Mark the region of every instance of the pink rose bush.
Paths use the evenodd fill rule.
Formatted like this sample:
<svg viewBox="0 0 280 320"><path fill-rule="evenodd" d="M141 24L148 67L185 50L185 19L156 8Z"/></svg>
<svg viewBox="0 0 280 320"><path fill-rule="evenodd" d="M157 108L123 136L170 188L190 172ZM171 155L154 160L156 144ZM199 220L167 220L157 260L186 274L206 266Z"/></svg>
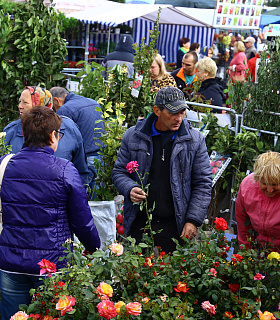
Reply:
<svg viewBox="0 0 280 320"><path fill-rule="evenodd" d="M202 309L206 311L208 314L208 315L212 316L216 314L216 307L213 305L208 301L204 301L201 305Z"/></svg>
<svg viewBox="0 0 280 320"><path fill-rule="evenodd" d="M46 273L51 277L52 276L51 274L56 272L56 264L53 263L45 259L43 259L37 264L39 265L41 269L40 271L40 275L42 275Z"/></svg>
<svg viewBox="0 0 280 320"><path fill-rule="evenodd" d="M97 305L98 311L100 317L104 317L106 319L111 319L117 316L116 308L113 302L109 300L103 300Z"/></svg>

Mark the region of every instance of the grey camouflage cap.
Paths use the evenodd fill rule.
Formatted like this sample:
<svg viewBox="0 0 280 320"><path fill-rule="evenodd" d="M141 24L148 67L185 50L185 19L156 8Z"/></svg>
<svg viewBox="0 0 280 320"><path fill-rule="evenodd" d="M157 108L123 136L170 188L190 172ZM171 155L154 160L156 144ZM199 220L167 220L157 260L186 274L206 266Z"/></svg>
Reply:
<svg viewBox="0 0 280 320"><path fill-rule="evenodd" d="M180 89L170 86L160 89L158 92L155 99L155 105L158 106L162 106L168 111L171 113L176 113L184 109L189 108L187 104L183 93Z"/></svg>

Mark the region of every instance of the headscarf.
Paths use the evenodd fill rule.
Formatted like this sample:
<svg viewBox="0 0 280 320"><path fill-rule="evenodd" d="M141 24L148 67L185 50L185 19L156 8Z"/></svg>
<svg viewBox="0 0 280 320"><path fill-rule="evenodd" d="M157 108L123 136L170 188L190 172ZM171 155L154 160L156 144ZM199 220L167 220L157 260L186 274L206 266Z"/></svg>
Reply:
<svg viewBox="0 0 280 320"><path fill-rule="evenodd" d="M25 86L27 87L24 89L28 89L30 91L32 100L32 107L39 106L45 106L51 109L52 109L52 97L51 93L47 90L37 86Z"/></svg>

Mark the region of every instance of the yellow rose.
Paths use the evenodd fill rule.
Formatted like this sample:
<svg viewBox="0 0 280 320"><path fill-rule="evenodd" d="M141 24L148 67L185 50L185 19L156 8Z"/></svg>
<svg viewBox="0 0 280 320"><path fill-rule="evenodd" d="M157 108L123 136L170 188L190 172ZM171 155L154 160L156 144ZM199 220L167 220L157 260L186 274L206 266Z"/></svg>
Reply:
<svg viewBox="0 0 280 320"><path fill-rule="evenodd" d="M276 260L280 261L280 254L276 252L271 252L267 257L267 259L271 260L274 259L278 259Z"/></svg>
<svg viewBox="0 0 280 320"><path fill-rule="evenodd" d="M113 293L113 291L112 287L108 284L104 282L101 282L97 288L98 292L102 295L104 295L108 297L112 297Z"/></svg>
<svg viewBox="0 0 280 320"><path fill-rule="evenodd" d="M267 311L266 310L263 314L260 310L258 310L259 318L261 320L276 320L276 319L273 314L274 313L271 313Z"/></svg>
<svg viewBox="0 0 280 320"><path fill-rule="evenodd" d="M116 303L115 304L116 311L119 315L121 312L121 308L122 306L126 306L126 304L122 301L120 301Z"/></svg>

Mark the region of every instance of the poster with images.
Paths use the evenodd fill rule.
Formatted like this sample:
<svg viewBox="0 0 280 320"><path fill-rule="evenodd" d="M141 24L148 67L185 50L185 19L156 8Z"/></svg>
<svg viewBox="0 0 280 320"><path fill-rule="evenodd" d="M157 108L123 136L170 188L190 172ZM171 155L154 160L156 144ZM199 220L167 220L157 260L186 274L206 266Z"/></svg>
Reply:
<svg viewBox="0 0 280 320"><path fill-rule="evenodd" d="M220 154L213 150L210 156L210 163L212 171L212 178L213 176L212 187L213 187L221 176L229 164L231 160L231 158L227 156L223 155Z"/></svg>
<svg viewBox="0 0 280 320"><path fill-rule="evenodd" d="M216 7L214 15L214 20L213 24L215 28L242 29L259 29L260 22L264 1L265 0L216 0Z"/></svg>

